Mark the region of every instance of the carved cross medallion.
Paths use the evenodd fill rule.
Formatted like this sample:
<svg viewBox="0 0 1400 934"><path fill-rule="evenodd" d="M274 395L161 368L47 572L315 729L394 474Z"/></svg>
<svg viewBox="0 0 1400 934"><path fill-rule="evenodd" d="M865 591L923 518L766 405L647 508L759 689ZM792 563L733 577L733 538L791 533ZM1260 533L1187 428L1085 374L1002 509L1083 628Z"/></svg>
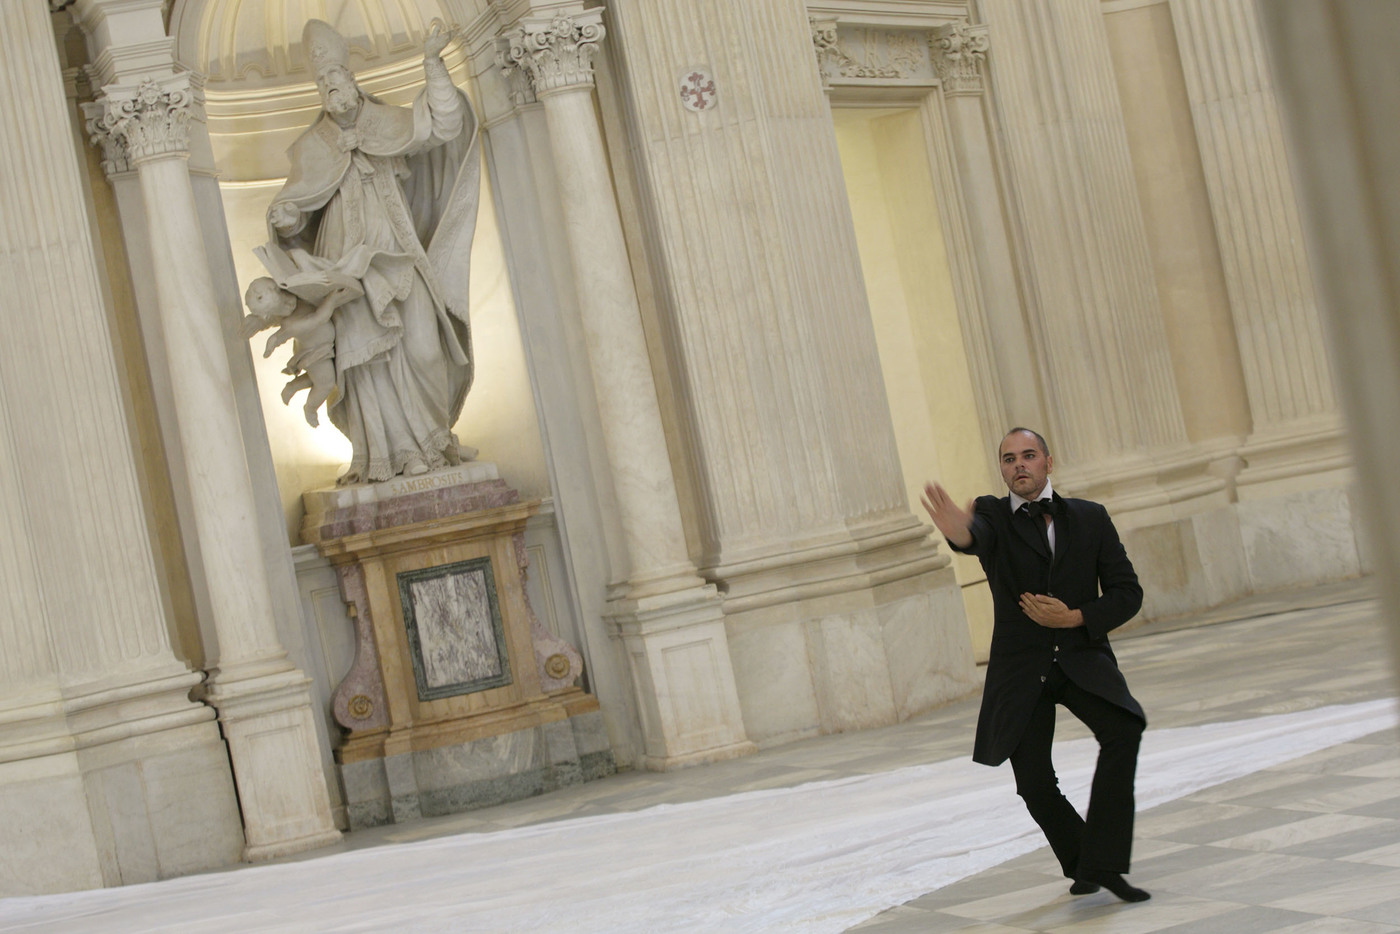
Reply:
<svg viewBox="0 0 1400 934"><path fill-rule="evenodd" d="M680 98L685 107L694 112L700 112L715 107L717 92L715 81L709 72L701 68L686 69L680 80Z"/></svg>

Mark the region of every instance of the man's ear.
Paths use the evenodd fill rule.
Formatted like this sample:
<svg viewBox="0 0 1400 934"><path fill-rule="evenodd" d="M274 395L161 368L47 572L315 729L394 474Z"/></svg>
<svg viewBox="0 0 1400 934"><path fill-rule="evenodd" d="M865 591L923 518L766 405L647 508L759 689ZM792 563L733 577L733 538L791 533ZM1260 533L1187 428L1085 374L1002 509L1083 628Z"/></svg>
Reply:
<svg viewBox="0 0 1400 934"><path fill-rule="evenodd" d="M1046 472L1047 476L1052 473L1053 469L1053 456L1047 455L1045 459L1046 461Z"/></svg>

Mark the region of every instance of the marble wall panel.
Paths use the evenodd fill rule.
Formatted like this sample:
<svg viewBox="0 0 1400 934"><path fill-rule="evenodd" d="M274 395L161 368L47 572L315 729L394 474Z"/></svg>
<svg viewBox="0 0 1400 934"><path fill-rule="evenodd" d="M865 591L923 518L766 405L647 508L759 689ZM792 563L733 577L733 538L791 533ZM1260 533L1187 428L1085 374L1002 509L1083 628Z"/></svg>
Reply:
<svg viewBox="0 0 1400 934"><path fill-rule="evenodd" d="M1138 617L1146 620L1167 618L1217 605L1247 594L1251 587L1237 516L1232 506L1149 526L1126 530L1121 535L1144 590L1143 607Z"/></svg>
<svg viewBox="0 0 1400 934"><path fill-rule="evenodd" d="M596 710L565 720L448 746L346 764L341 769L347 797L347 814L352 830L474 809L519 799L612 774L617 770L603 719Z"/></svg>
<svg viewBox="0 0 1400 934"><path fill-rule="evenodd" d="M253 718L225 717L221 721L230 745L245 747L254 762L265 764L269 774L278 776L278 780L248 781L239 785L239 796L245 815L251 812L261 816L259 823L245 821L246 857L252 859L278 854L285 841L309 840L320 838L331 821L323 774L317 766L313 771L304 767L308 739L315 738L309 696L306 703L266 712L260 711ZM234 757L236 775L241 759Z"/></svg>
<svg viewBox="0 0 1400 934"><path fill-rule="evenodd" d="M71 755L0 764L0 825L6 829L4 846L0 848L0 896L18 896L99 887L105 884L89 814L84 784Z"/></svg>
<svg viewBox="0 0 1400 934"><path fill-rule="evenodd" d="M893 722L897 717L889 675L880 616L874 607L827 616L808 621L805 627L823 733L872 727Z"/></svg>
<svg viewBox="0 0 1400 934"><path fill-rule="evenodd" d="M1191 516L1195 542L1204 574L1207 606L1218 605L1249 593L1252 587L1244 554L1237 513L1231 509L1219 509Z"/></svg>
<svg viewBox="0 0 1400 934"><path fill-rule="evenodd" d="M967 693L976 686L972 649L966 637L962 597L955 587L943 587L883 606L878 610L896 719L903 720Z"/></svg>
<svg viewBox="0 0 1400 934"><path fill-rule="evenodd" d="M141 806L131 817L149 827L155 871L137 876L128 861L121 866L123 881L150 881L232 865L241 859L244 837L233 781L228 766L228 752L213 722L186 730L201 737L191 741L183 753L150 754L132 769L133 791L140 795ZM108 789L107 800L112 803L114 787ZM137 833L134 826L127 833Z"/></svg>
<svg viewBox="0 0 1400 934"><path fill-rule="evenodd" d="M123 884L155 880L160 877L155 843L149 822L148 802L142 786L141 767L133 761L85 775L88 798L99 816L94 822L94 829L102 840L99 856L104 865L104 879Z"/></svg>
<svg viewBox="0 0 1400 934"><path fill-rule="evenodd" d="M371 759L365 761L346 763L340 767L341 780L345 791L346 820L351 829L360 829L392 822L391 795L384 759Z"/></svg>
<svg viewBox="0 0 1400 934"><path fill-rule="evenodd" d="M610 745L606 725L601 713L596 711L572 717L568 721L574 733L575 745L581 757L610 752Z"/></svg>
<svg viewBox="0 0 1400 934"><path fill-rule="evenodd" d="M661 649L661 662L665 677L661 702L669 705L673 731L677 738L703 744L702 735L713 730L714 725L724 721L724 710L712 687L711 676L724 660L716 659L715 642L708 638L674 644Z"/></svg>
<svg viewBox="0 0 1400 934"><path fill-rule="evenodd" d="M1374 530L1371 525L1364 521L1355 522L1356 540L1361 571L1362 575L1370 575L1376 573L1380 566L1377 559L1376 545L1374 539ZM1347 489L1347 495L1349 502L1356 503L1360 501L1360 492L1356 487L1356 483L1351 483Z"/></svg>
<svg viewBox="0 0 1400 934"><path fill-rule="evenodd" d="M383 761L384 773L388 783L390 812L395 823L402 823L418 819L423 816L416 772L412 754L403 753L395 755L386 756Z"/></svg>
<svg viewBox="0 0 1400 934"><path fill-rule="evenodd" d="M728 640L745 728L749 738L760 745L774 745L817 734L821 730L817 696L811 680L806 642L801 623L793 619L781 607L772 609L772 614L762 611L727 621Z"/></svg>
<svg viewBox="0 0 1400 934"><path fill-rule="evenodd" d="M418 786L424 791L439 790L461 784L486 780L539 768L548 764L548 749L541 731L533 728L496 736L487 737L462 744L415 752L413 757Z"/></svg>
<svg viewBox="0 0 1400 934"><path fill-rule="evenodd" d="M508 664L504 654L489 562L478 561L442 574L443 569L431 569L431 576L418 572L411 581L408 574L400 574L400 585L411 637L416 643L415 674L419 676L419 696L425 699L456 694L482 686L496 686L509 678Z"/></svg>
<svg viewBox="0 0 1400 934"><path fill-rule="evenodd" d="M794 607L769 607L729 617L729 641L747 733L759 745L776 745L814 734L891 724L962 695L975 687L975 666L961 596L949 568L929 576L870 591L872 598L817 600Z"/></svg>
<svg viewBox="0 0 1400 934"><path fill-rule="evenodd" d="M1289 589L1360 576L1361 566L1350 497L1343 488L1325 488L1285 496L1240 502L1237 506L1245 554L1253 587L1258 592Z"/></svg>

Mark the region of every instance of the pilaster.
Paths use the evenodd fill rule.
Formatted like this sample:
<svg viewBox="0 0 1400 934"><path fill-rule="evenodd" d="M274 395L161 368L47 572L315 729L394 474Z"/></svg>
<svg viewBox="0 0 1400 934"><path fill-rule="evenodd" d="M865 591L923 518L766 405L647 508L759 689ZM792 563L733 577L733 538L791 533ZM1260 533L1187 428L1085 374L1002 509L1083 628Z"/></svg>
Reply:
<svg viewBox="0 0 1400 934"><path fill-rule="evenodd" d="M632 152L646 199L645 237L662 304L662 326L681 408L680 437L696 486L702 573L726 591L725 611L740 698L751 737L775 742L823 731L891 721L904 714L888 659L895 607L933 596L952 576L908 508L827 100L813 58L813 28L801 3L778 0L710 6L664 0L613 3L610 25L618 42L614 72L625 96ZM962 677L952 638L946 655L932 659L921 652L913 681ZM936 617L928 632L966 628L960 607L954 620ZM706 107L693 108L694 75L705 75ZM816 23L817 51L837 54L821 24Z"/></svg>
<svg viewBox="0 0 1400 934"><path fill-rule="evenodd" d="M1029 315L1033 352L1044 383L1047 414L1066 489L1109 501L1131 524L1145 524L1196 509L1190 502L1223 502L1224 482L1206 474L1210 458L1188 446L1128 148L1127 138L1099 4L1093 0L989 0L980 7L998 45L989 57L1014 183L1028 278L1036 295Z"/></svg>
<svg viewBox="0 0 1400 934"><path fill-rule="evenodd" d="M1254 429L1241 451L1247 465L1237 479L1242 500L1315 485L1339 485L1338 472L1349 465L1345 439L1288 162L1279 113L1254 1L1222 4L1199 0L1170 0L1171 7L1243 368Z"/></svg>
<svg viewBox="0 0 1400 934"><path fill-rule="evenodd" d="M0 16L0 92L7 102L0 153L0 193L21 220L0 230L0 259L11 294L0 310L9 339L0 350L0 582L6 612L0 620L0 682L0 824L6 829L0 871L6 895L142 881L218 866L236 857L241 842L233 787L212 710L188 697L203 677L175 658L152 554L101 282L49 15L39 3L6 6ZM172 822L169 815L182 806L191 820Z"/></svg>

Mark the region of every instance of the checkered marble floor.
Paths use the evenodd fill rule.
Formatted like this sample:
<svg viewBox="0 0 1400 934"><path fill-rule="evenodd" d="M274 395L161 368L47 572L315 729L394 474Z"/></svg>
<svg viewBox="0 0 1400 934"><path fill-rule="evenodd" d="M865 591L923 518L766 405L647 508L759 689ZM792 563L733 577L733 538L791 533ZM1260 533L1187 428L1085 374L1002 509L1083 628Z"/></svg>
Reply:
<svg viewBox="0 0 1400 934"><path fill-rule="evenodd" d="M1132 881L1154 893L1150 902L1128 906L1107 893L1072 898L1049 849L1043 848L885 912L851 930L864 934L1064 932L1278 934L1376 934L1400 931L1400 745L1388 731L1343 744L1205 790L1138 815ZM1121 665L1155 728L1237 719L1395 695L1395 680L1374 603L1342 590L1332 594L1346 603L1290 610L1285 597L1248 604L1245 619L1166 632L1138 631L1117 642ZM1061 713L1062 736L1086 735L1073 718Z"/></svg>
<svg viewBox="0 0 1400 934"><path fill-rule="evenodd" d="M1033 852L884 912L851 930L881 934L908 932L1180 932L1366 934L1400 930L1400 750L1395 735L1384 733L1361 738L1216 786L1139 814L1131 881L1154 892L1151 902L1127 906L1106 893L1072 898L1047 848ZM1363 585L1354 583L1251 600L1192 619L1125 632L1114 640L1121 664L1154 729L1213 723L1397 696L1396 681L1377 606ZM307 855L515 827L891 770L968 756L979 699L975 695L893 727L806 740L738 760L671 773L629 772L536 798L463 814L349 834L338 846ZM1062 712L1057 740L1088 736L1076 720ZM1009 767L987 771L988 782L1012 782Z"/></svg>

